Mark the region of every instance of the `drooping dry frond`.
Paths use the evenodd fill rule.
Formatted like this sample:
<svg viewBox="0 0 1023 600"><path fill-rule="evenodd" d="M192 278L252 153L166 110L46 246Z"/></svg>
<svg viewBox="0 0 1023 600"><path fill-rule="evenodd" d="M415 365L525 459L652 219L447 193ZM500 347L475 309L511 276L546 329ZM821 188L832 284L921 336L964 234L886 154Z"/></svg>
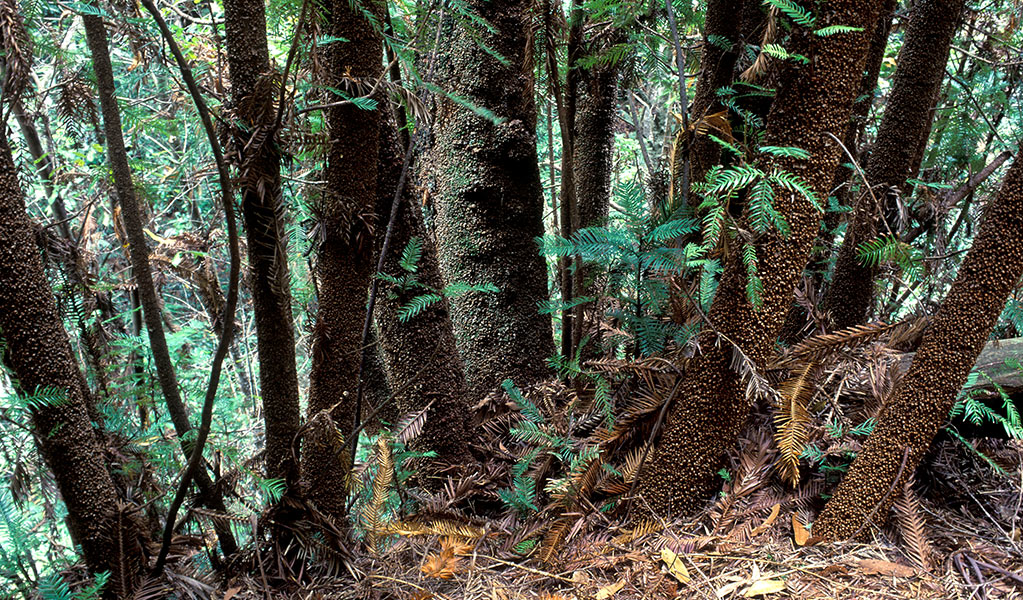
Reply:
<svg viewBox="0 0 1023 600"><path fill-rule="evenodd" d="M882 322L854 326L831 333L818 335L809 338L792 347L775 361L774 366L788 366L798 361L813 359L842 348L855 348L871 341L904 325L904 323L886 324Z"/></svg>
<svg viewBox="0 0 1023 600"><path fill-rule="evenodd" d="M32 41L27 31L19 9L18 0L0 0L0 45L4 54L0 59L3 70L2 93L5 99L20 96L24 93L31 83L32 57Z"/></svg>
<svg viewBox="0 0 1023 600"><path fill-rule="evenodd" d="M778 407L774 419L776 428L775 439L780 455L778 466L782 479L796 487L800 479L799 468L800 457L807 444L810 419L808 408L815 392L814 377L814 362L807 362L794 376L781 384L779 388L782 404Z"/></svg>
<svg viewBox="0 0 1023 600"><path fill-rule="evenodd" d="M399 521L390 524L385 528L388 534L412 536L437 535L469 540L480 539L486 535L485 529L476 525L445 519L432 519L425 521L415 521L411 520Z"/></svg>
<svg viewBox="0 0 1023 600"><path fill-rule="evenodd" d="M410 413L402 417L394 427L393 434L396 441L407 446L413 440L421 434L426 422L429 405L421 410Z"/></svg>
<svg viewBox="0 0 1023 600"><path fill-rule="evenodd" d="M907 553L916 566L925 571L931 572L933 551L926 532L927 526L923 518L920 503L913 489L914 478L911 474L906 480L903 486L902 492L893 506L897 521L900 534L907 548Z"/></svg>
<svg viewBox="0 0 1023 600"><path fill-rule="evenodd" d="M363 510L363 521L366 527L368 540L375 551L380 538L380 534L384 529L381 521L383 508L388 496L393 479L394 469L389 443L386 437L381 436L378 441L375 455L377 467L373 482L371 498Z"/></svg>
<svg viewBox="0 0 1023 600"><path fill-rule="evenodd" d="M570 524L574 521L569 517L562 517L552 525L543 539L540 552L540 559L545 563L550 563L553 559L557 550L565 538L568 533Z"/></svg>
<svg viewBox="0 0 1023 600"><path fill-rule="evenodd" d="M770 59L769 55L761 50L753 64L742 73L740 77L743 81L750 82L754 81L767 71L767 66ZM769 11L765 31L761 41L761 48L768 44L773 43L777 35L778 25L778 8L772 5Z"/></svg>

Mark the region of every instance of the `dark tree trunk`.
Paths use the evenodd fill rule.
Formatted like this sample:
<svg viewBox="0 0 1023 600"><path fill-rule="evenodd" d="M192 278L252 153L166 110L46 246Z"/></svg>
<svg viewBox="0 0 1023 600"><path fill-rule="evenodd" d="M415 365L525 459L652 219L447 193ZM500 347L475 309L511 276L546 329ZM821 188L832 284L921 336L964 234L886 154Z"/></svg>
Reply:
<svg viewBox="0 0 1023 600"><path fill-rule="evenodd" d="M936 96L944 75L950 44L964 4L964 0L923 0L913 11L903 47L900 52L891 93L865 172L874 194L864 191L857 202L844 240L839 250L833 278L821 306L832 315L834 329L841 329L862 323L873 299L873 281L879 269L861 263L857 254L859 245L874 238L885 219L892 232L897 231L896 220L892 216L897 196L902 192L908 178L915 176L914 166L919 166L919 154L923 149L919 140L930 128L932 101ZM875 196L881 205L874 203Z"/></svg>
<svg viewBox="0 0 1023 600"><path fill-rule="evenodd" d="M32 411L37 448L52 471L68 511L68 525L75 543L80 544L86 563L93 572L110 571L113 586L109 591L126 597L132 590L144 563L136 526L118 506L117 493L89 419L81 376L44 272L24 203L10 149L5 138L0 140L0 335L6 343L5 363L10 366L22 392L30 395L45 388L53 388L66 394L62 402L38 404ZM121 548L118 542L131 542Z"/></svg>
<svg viewBox="0 0 1023 600"><path fill-rule="evenodd" d="M535 383L548 375L544 361L554 353L550 317L539 314L537 303L547 298L546 268L534 239L543 234L543 202L536 148L536 115L533 93L532 65L527 61L532 3L525 0L469 0L468 6L495 29L479 27L473 34L456 25L449 44L450 54L440 70L445 89L475 105L491 111L499 120L498 124L448 99L441 101L436 117L437 135L433 155L436 189L438 251L442 274L447 283L495 284L500 292L466 294L451 302L451 318L472 395L486 395L508 377L519 385ZM495 51L503 57L504 63L491 54Z"/></svg>
<svg viewBox="0 0 1023 600"><path fill-rule="evenodd" d="M421 449L437 451L439 461L453 465L466 464L472 459L469 450L471 417L471 408L461 360L458 354L452 329L447 301L442 300L403 323L399 320L398 309L426 291L419 287L404 292L382 283L377 299L374 316L389 384L400 414L420 410L430 405L424 430L418 439ZM439 290L443 285L434 245L424 226L422 213L412 186L406 181L403 187L401 209L393 230L390 250L384 264L384 273L400 277L406 273L400 265L402 251L413 237L422 242L422 253L416 269L417 282ZM381 136L379 186L382 214L387 214L402 170L402 154L396 144L392 125L387 136Z"/></svg>
<svg viewBox="0 0 1023 600"><path fill-rule="evenodd" d="M740 40L742 20L737 17L743 13L744 0L709 0L707 6L700 64L701 68L690 112L690 121L694 122L724 109L717 96L718 89L732 83L735 65L741 45ZM719 163L721 158L721 147L707 135L696 135L690 142L689 154L691 166L691 177L693 182L701 182L709 169ZM721 132L710 131L719 137Z"/></svg>
<svg viewBox="0 0 1023 600"><path fill-rule="evenodd" d="M225 0L227 54L231 80L232 103L235 115L245 126L247 132L239 131L237 141L242 208L246 228L251 290L256 327L258 355L266 441L266 472L268 477L284 479L292 489L299 480L298 449L291 447L299 427L300 413L286 236L284 229L280 174L280 158L275 139L276 89L270 70L263 0Z"/></svg>
<svg viewBox="0 0 1023 600"><path fill-rule="evenodd" d="M1017 156L996 199L986 208L984 222L946 298L927 331L909 370L878 417L877 425L837 490L814 525L814 534L837 540L853 537L874 525L883 526L896 495L889 491L898 488L916 469L942 424L946 421L959 391L965 383L1011 293L1023 275L1023 162Z"/></svg>
<svg viewBox="0 0 1023 600"><path fill-rule="evenodd" d="M821 215L804 196L775 190L775 207L787 220L791 231L786 238L773 229L754 243L763 287L761 307L754 307L746 295L747 276L737 248L726 255L725 270L710 312L710 319L727 340L719 340L711 330L701 333L703 353L689 361L675 402L667 416L662 437L642 475L640 489L646 507L661 514L692 512L711 493L716 471L722 466L725 453L736 441L749 416L751 399L747 399L738 371L761 370L772 351L820 226ZM794 30L789 50L812 58L810 65L787 64L767 122L766 145L801 147L809 153L809 159L771 157L763 167L769 171L775 167L799 175L819 198L826 198L840 151L825 133L844 135L861 75L871 34L861 32L819 37L803 29ZM882 0L834 0L823 7L819 16L820 26L843 24L872 33L879 17ZM733 370L733 343L737 344L753 364Z"/></svg>
<svg viewBox="0 0 1023 600"><path fill-rule="evenodd" d="M156 293L149 262L149 251L124 143L120 115L116 99L113 73L109 53L107 36L102 17L86 13L83 18L89 48L97 81L108 159L113 175L115 189L127 235L134 279L138 288L151 349L161 389L172 421L186 457L191 453L191 445L183 440L192 429L186 407L181 397L179 387L162 324L160 303ZM195 480L200 490L201 502L213 511L226 512L222 493L214 484L205 469L201 468L195 473ZM228 524L218 518L214 524L224 554L232 554L238 549Z"/></svg>
<svg viewBox="0 0 1023 600"><path fill-rule="evenodd" d="M618 70L616 66L596 66L579 72L578 95L575 123L574 168L579 228L604 227L608 221L614 153L615 125L617 114ZM582 356L595 357L601 348L599 303L591 302L580 306L581 323L579 344L582 336L589 337ZM578 265L580 283L575 291L577 296L602 296L606 282L594 270Z"/></svg>
<svg viewBox="0 0 1023 600"><path fill-rule="evenodd" d="M345 436L351 431L355 418L362 346L362 332L366 316L367 294L373 270L373 247L381 107L365 110L350 104L328 109L327 120L331 139L324 176L326 183L318 210L320 233L316 267L319 296L319 307L313 339L313 364L310 378L309 419L328 409L334 424ZM346 0L334 0L329 3L328 33L348 41L331 43L328 49L328 85L343 90L352 97L364 96L383 73L381 34L379 28L384 5L371 1L360 5L376 14L376 22L372 23ZM322 510L333 516L343 516L346 496L343 485L348 467L334 453L313 449L307 456L305 464L310 496ZM320 431L308 443L317 446L330 442L330 436ZM386 100L378 95L377 103Z"/></svg>

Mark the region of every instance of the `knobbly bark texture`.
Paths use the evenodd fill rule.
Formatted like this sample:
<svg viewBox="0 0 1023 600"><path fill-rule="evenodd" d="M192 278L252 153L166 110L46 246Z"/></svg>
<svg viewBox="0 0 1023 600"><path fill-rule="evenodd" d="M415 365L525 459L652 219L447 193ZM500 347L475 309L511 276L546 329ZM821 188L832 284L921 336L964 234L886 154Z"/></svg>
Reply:
<svg viewBox="0 0 1023 600"><path fill-rule="evenodd" d="M740 28L742 21L739 17L743 11L744 0L708 0L701 55L700 71L690 111L691 122L696 122L708 115L725 110L718 99L717 90L732 83L733 74L740 47ZM709 169L721 161L721 147L706 135L698 135L692 138L689 150L692 182L701 182ZM711 130L714 135L721 136L720 132Z"/></svg>
<svg viewBox="0 0 1023 600"><path fill-rule="evenodd" d="M439 461L454 465L470 462L469 443L471 439L471 407L462 365L455 342L447 301L440 301L402 324L399 319L399 309L426 290L416 288L403 292L381 281L374 315L389 385L400 415L430 407L423 431L417 439L420 449L437 451ZM406 180L403 186L402 205L393 230L390 248L384 264L384 273L400 277L407 273L399 265L403 249L415 237L422 243L422 255L417 264L416 275L418 282L438 290L444 286L434 245L425 228L421 210L410 182ZM403 154L397 145L393 124L389 124L387 134L381 137L379 185L381 214L388 214L402 168Z"/></svg>
<svg viewBox="0 0 1023 600"><path fill-rule="evenodd" d="M614 153L614 129L617 112L618 69L614 66L597 65L589 69L578 69L578 94L575 118L575 139L573 164L575 171L575 189L579 228L606 226L608 221ZM601 339L599 326L600 308L595 302L581 305L582 326L580 338L589 337L583 352L585 357L595 357L601 349ZM578 297L603 295L606 278L599 277L597 272L580 264L578 268L580 273L575 292ZM591 48L590 52L599 51Z"/></svg>
<svg viewBox="0 0 1023 600"><path fill-rule="evenodd" d="M762 369L774 346L821 222L821 215L803 195L775 190L775 206L786 218L791 230L787 238L772 230L754 242L763 286L761 307L754 307L747 297L745 269L735 249L726 256L725 270L709 318L728 340L717 339L710 329L702 333L702 353L689 362L675 401L668 413L661 439L641 475L640 505L660 514L690 513L710 494L726 451L734 444L749 415L752 399L746 398L739 374L731 368L734 341L758 369ZM862 28L860 32L819 37L803 29L793 31L789 50L809 57L809 64L788 64L767 121L766 145L803 147L809 154L808 159L774 157L766 160L765 169L779 168L800 176L819 198L826 197L838 158L838 147L824 133L843 135L860 81L870 35L879 16L882 0L834 0L819 7L818 26L841 24Z"/></svg>
<svg viewBox="0 0 1023 600"><path fill-rule="evenodd" d="M21 390L28 395L48 387L66 392L65 401L41 406L31 410L37 447L53 474L68 511L67 522L74 542L81 545L84 559L92 572L110 570L112 584L127 596L141 572L143 559L136 526L119 511L117 493L89 419L81 375L46 278L24 202L7 138L0 140L0 334L6 344L5 363L11 368ZM119 537L124 541L135 541L122 549L118 548Z"/></svg>
<svg viewBox="0 0 1023 600"><path fill-rule="evenodd" d="M877 425L837 490L814 525L813 533L834 540L850 538L874 525L883 526L900 485L914 472L955 402L956 396L981 352L1011 292L1023 276L1023 162L1017 156L996 199L986 210L983 224L946 298L935 316L909 369L879 416Z"/></svg>
<svg viewBox="0 0 1023 600"><path fill-rule="evenodd" d="M547 376L545 362L554 352L550 316L539 315L537 303L547 298L546 267L534 239L543 234L543 202L536 148L536 114L533 96L532 64L528 59L532 3L526 0L471 0L467 5L493 27L493 31L479 26L472 34L457 24L451 34L450 54L438 70L447 91L495 114L498 124L448 99L442 100L436 112L436 137L433 153L436 193L438 251L442 273L446 283L495 284L499 293L468 293L451 302L451 315L470 390L475 397L489 393L508 377L520 385L533 383Z"/></svg>
<svg viewBox="0 0 1023 600"><path fill-rule="evenodd" d="M109 53L107 36L102 17L85 13L83 21L97 82L98 95L100 101L108 162L112 171L116 196L120 205L128 242L133 275L138 289L151 349L161 389L172 421L186 457L191 454L191 445L183 441L191 429L187 408L183 402L162 324L161 305L157 296L149 261L149 251L124 143L120 114L116 99L113 73ZM195 472L195 482L199 488L201 501L207 508L223 513L227 512L222 493L214 484L204 467ZM218 519L213 522L224 554L232 554L238 549L228 523Z"/></svg>
<svg viewBox="0 0 1023 600"><path fill-rule="evenodd" d="M320 235L315 273L318 281L319 307L313 339L313 364L310 378L309 419L321 411L329 410L334 426L346 436L353 428L362 346L362 332L366 314L367 292L373 271L373 239L377 185L381 107L366 111L353 105L331 107L327 114L330 142L324 176L326 184L318 209ZM330 43L328 50L328 86L343 90L353 97L365 95L382 74L382 41L379 29L383 13L383 5L372 0L361 2L355 8L346 0L333 0L328 7L328 32L347 41ZM337 459L337 453L323 450L324 444L336 444L336 438L320 428L306 441L310 449L305 462L309 495L324 512L336 517L343 515L346 496L344 485L348 465ZM362 10L372 11L377 18L374 24L367 19Z"/></svg>
<svg viewBox="0 0 1023 600"><path fill-rule="evenodd" d="M832 282L821 304L831 316L835 330L863 323L873 297L873 281L878 271L877 267L865 265L860 261L857 252L859 245L874 238L885 221L884 213L893 214L898 196L909 190L905 189L906 180L915 175L923 148L919 141L929 130L933 116L932 105L942 82L951 42L964 5L964 0L924 0L913 10L903 47L899 54L892 90L865 173L874 193L864 192L856 202L854 212L838 255ZM896 220L889 218L885 232L896 229Z"/></svg>
<svg viewBox="0 0 1023 600"><path fill-rule="evenodd" d="M266 451L265 464L268 477L284 479L291 489L299 480L298 448L291 449L300 419L295 343L281 191L280 160L273 129L276 116L276 87L269 63L263 0L225 0L227 54L231 80L232 108L241 126L236 128L235 151L232 157L239 166L239 183L247 241L250 282L256 328L261 392L265 427Z"/></svg>

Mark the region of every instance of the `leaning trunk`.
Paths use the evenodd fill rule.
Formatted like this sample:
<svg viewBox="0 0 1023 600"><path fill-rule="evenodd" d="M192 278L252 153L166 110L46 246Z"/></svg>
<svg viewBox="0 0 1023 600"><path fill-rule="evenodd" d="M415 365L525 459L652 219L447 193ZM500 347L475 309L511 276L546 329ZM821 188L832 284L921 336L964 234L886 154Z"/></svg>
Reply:
<svg viewBox="0 0 1023 600"><path fill-rule="evenodd" d="M762 370L773 348L819 228L821 215L804 195L774 190L774 206L787 220L790 231L786 238L776 230L768 231L754 245L762 287L760 307L754 306L747 295L747 272L736 248L727 253L725 270L709 315L717 330L702 332L703 353L690 360L675 402L669 411L661 439L642 475L640 491L646 506L657 513L688 513L696 509L711 491L717 470L748 419L752 399L745 398L743 382ZM778 169L799 175L819 199L827 197L839 150L826 134L842 135L849 118L870 36L880 12L881 0L835 0L821 7L820 26L839 24L862 28L859 32L820 37L803 29L795 30L789 51L813 57L811 65L788 64L767 121L766 145L797 146L808 152L809 159L770 157L763 170Z"/></svg>
<svg viewBox="0 0 1023 600"><path fill-rule="evenodd" d="M915 470L953 406L958 392L964 385L1012 291L1023 276L1023 163L1018 155L996 199L986 210L983 224L950 290L927 331L910 368L879 415L877 424L834 495L814 525L814 534L837 540L855 537L872 525L884 525L897 490Z"/></svg>
<svg viewBox="0 0 1023 600"><path fill-rule="evenodd" d="M250 283L256 327L261 393L265 426L266 448L265 464L267 477L285 479L290 489L298 482L299 466L296 462L299 450L293 443L299 427L300 411L286 241L282 213L280 158L275 137L277 87L270 72L263 0L225 0L227 54L231 78L232 104L236 117L246 125L235 129L236 159L239 164L242 208L247 236Z"/></svg>
<svg viewBox="0 0 1023 600"><path fill-rule="evenodd" d="M494 284L500 291L492 294L467 294L453 300L450 307L458 348L464 361L467 379L474 397L487 394L508 377L519 385L536 383L547 375L545 360L554 353L550 318L539 314L537 304L547 298L546 268L534 240L543 234L543 202L536 148L536 116L531 63L527 60L532 4L525 0L469 0L468 7L491 25L469 33L462 24L454 25L448 59L442 63L441 77L446 89L463 101L442 100L436 114L436 138L433 155L436 189L438 251L442 273L447 283ZM493 113L493 120L465 107L465 102Z"/></svg>
<svg viewBox="0 0 1023 600"><path fill-rule="evenodd" d="M124 143L120 114L116 99L114 81L105 26L100 16L89 13L82 15L97 81L108 159L113 176L116 195L121 207L135 282L138 289L151 349L161 389L172 421L186 457L191 454L191 445L184 441L192 429L186 407L183 401L163 328L160 305L149 264L149 251ZM215 511L227 513L222 493L215 485L204 468L200 468L195 474L195 481L199 488L202 504ZM228 523L220 519L214 519L214 526L224 554L232 554L238 549Z"/></svg>
<svg viewBox="0 0 1023 600"><path fill-rule="evenodd" d="M93 572L110 571L115 595L128 597L143 568L143 557L136 526L119 504L115 487L89 419L81 376L44 272L8 143L0 138L0 333L6 345L5 362L10 366L22 392L37 395L48 390L61 396L53 401L37 401L31 405L37 447L53 474L68 511L67 521L74 543L80 544L86 563Z"/></svg>
<svg viewBox="0 0 1023 600"><path fill-rule="evenodd" d="M858 257L859 246L875 237L883 220L887 220L888 230L897 231L897 218L893 218L898 197L908 178L913 177L923 151L920 140L929 130L933 114L931 108L943 78L952 37L964 5L964 0L925 0L914 9L899 59L892 90L866 170L866 177L874 192L864 191L857 203L845 237L839 251L832 282L822 302L823 308L831 314L834 329L842 329L863 323L873 298L873 281L878 271L877 267L863 264Z"/></svg>

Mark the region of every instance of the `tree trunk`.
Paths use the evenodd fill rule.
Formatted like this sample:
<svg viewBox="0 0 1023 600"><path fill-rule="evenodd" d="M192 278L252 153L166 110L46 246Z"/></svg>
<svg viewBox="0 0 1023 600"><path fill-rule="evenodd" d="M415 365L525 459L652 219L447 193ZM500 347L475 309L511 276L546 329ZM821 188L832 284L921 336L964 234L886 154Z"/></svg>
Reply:
<svg viewBox="0 0 1023 600"><path fill-rule="evenodd" d="M158 378L172 421L186 457L190 454L191 445L184 441L191 429L187 409L181 397L178 383L162 325L161 310L150 268L148 247L123 138L121 121L116 99L113 74L109 53L107 36L102 17L91 14L83 14L83 21L97 82L108 158L128 240L133 273L141 301L153 358L157 369ZM213 511L226 512L222 491L216 488L204 467L196 472L195 480L200 490L201 502ZM218 519L213 522L224 554L232 554L238 549L228 523Z"/></svg>
<svg viewBox="0 0 1023 600"><path fill-rule="evenodd" d="M775 190L774 206L787 220L791 233L785 238L773 229L754 243L763 287L761 306L755 307L746 295L747 273L736 248L726 255L725 270L710 312L710 319L727 340L716 339L713 331L702 332L702 353L689 362L676 399L667 417L661 439L642 475L640 489L646 507L659 513L691 513L711 492L717 470L722 466L725 453L735 442L749 416L752 400L745 397L743 381L752 369L761 370L772 351L820 226L821 215L803 195ZM841 135L845 133L855 93L860 83L870 35L879 17L882 0L834 0L823 7L818 18L821 27L838 24L863 28L859 32L820 37L802 28L794 30L789 50L812 58L810 64L787 64L767 122L766 145L797 146L809 152L809 158L770 157L762 167L767 171L779 169L799 175L818 198L826 198L840 151L826 134ZM733 342L752 361L733 370Z"/></svg>
<svg viewBox="0 0 1023 600"><path fill-rule="evenodd" d="M891 93L865 173L868 181L874 190L873 195L865 190L858 201L838 255L833 278L821 306L831 314L834 330L842 329L863 323L873 297L873 281L879 269L862 264L857 254L859 245L874 238L884 219L893 233L897 230L896 219L892 218L896 200L908 178L915 176L914 165L919 165L919 154L923 149L919 140L930 128L932 101L935 97L943 79L950 46L965 0L924 0L915 9L911 17L904 44L900 52ZM882 205L874 203L875 196Z"/></svg>
<svg viewBox="0 0 1023 600"><path fill-rule="evenodd" d="M276 86L270 70L263 0L225 0L227 58L230 70L233 111L248 131L236 128L242 208L246 230L251 289L256 328L260 378L266 441L266 472L268 477L284 479L291 489L299 481L298 448L291 447L299 427L300 413L286 236L283 225L279 154L273 129L276 118Z"/></svg>
<svg viewBox="0 0 1023 600"><path fill-rule="evenodd" d="M67 522L74 542L81 545L84 559L92 572L110 571L112 586L109 592L126 598L133 589L144 563L136 525L119 507L117 493L89 419L81 376L45 275L25 206L7 139L0 140L0 332L6 344L5 362L12 368L22 394L32 394L49 387L64 393L62 402L38 402L32 409L36 443L40 453L52 471L68 511Z"/></svg>
<svg viewBox="0 0 1023 600"><path fill-rule="evenodd" d="M744 0L709 0L707 6L700 64L701 68L690 112L690 122L695 122L709 115L725 110L717 97L717 90L732 83L733 74L740 47L740 27L743 21L737 16L742 14ZM722 148L707 135L696 135L691 140L689 151L692 182L702 182L708 169L720 163ZM710 131L715 135L720 137L720 132ZM690 198L691 204L700 202Z"/></svg>
<svg viewBox="0 0 1023 600"><path fill-rule="evenodd" d="M319 306L313 340L313 363L310 379L309 418L313 419L320 411L329 410L334 425L344 436L350 432L354 424L368 289L373 271L373 246L381 107L365 110L350 104L329 108L327 115L330 143L324 177L326 184L318 211L320 234L316 266ZM374 24L346 0L334 0L329 3L328 33L348 41L331 43L328 48L328 86L343 90L352 97L364 96L382 74L382 41L379 25L382 21L383 5L372 1L361 6L373 12L377 19ZM334 452L310 450L305 463L309 494L323 512L338 517L344 514L346 492L343 485L348 467ZM328 432L319 431L306 441L308 446L316 447L333 442ZM386 100L380 95L374 98L378 103Z"/></svg>
<svg viewBox="0 0 1023 600"><path fill-rule="evenodd" d="M446 91L494 114L497 123L449 99L442 100L436 114L436 140L433 152L436 192L438 251L442 274L447 283L495 284L500 292L467 294L451 301L451 316L472 396L486 395L508 377L519 385L532 384L548 376L545 362L554 352L550 317L539 314L537 304L547 297L546 267L534 240L543 234L543 202L536 148L536 114L533 96L532 66L527 59L527 44L531 42L532 3L525 0L469 0L468 7L493 27L470 32L455 24L448 59L440 64Z"/></svg>
<svg viewBox="0 0 1023 600"><path fill-rule="evenodd" d="M908 373L902 379L878 418L877 425L813 528L814 534L837 540L853 537L873 524L882 525L886 520L897 489L915 470L940 427L947 419L958 392L964 385L1012 291L1023 276L1023 163L1018 155L996 199L986 208L984 222L947 296L926 332Z"/></svg>
<svg viewBox="0 0 1023 600"><path fill-rule="evenodd" d="M614 162L615 123L617 116L618 67L598 65L588 69L580 69L575 127L576 133L573 164L575 170L576 200L578 208L579 228L605 227L608 221L611 192L611 179ZM582 356L595 357L601 353L600 308L598 302L590 302L580 306L582 336L589 337ZM593 270L578 264L580 286L575 290L577 296L603 296L606 281Z"/></svg>
<svg viewBox="0 0 1023 600"><path fill-rule="evenodd" d="M420 449L436 451L440 461L451 465L466 464L472 459L469 450L471 417L471 408L461 360L457 351L447 301L440 301L403 323L399 321L399 309L413 298L426 292L421 287L402 291L381 282L374 315L390 389L394 391L399 414L404 414L430 406L423 432L418 439ZM425 228L422 213L412 186L406 181L403 187L401 209L393 229L391 245L384 264L384 273L398 277L407 274L400 264L403 249L415 237L422 245L422 253L415 270L417 282L436 290L444 287L434 245ZM380 162L380 206L390 206L402 169L402 157L391 125L391 133L381 137Z"/></svg>

